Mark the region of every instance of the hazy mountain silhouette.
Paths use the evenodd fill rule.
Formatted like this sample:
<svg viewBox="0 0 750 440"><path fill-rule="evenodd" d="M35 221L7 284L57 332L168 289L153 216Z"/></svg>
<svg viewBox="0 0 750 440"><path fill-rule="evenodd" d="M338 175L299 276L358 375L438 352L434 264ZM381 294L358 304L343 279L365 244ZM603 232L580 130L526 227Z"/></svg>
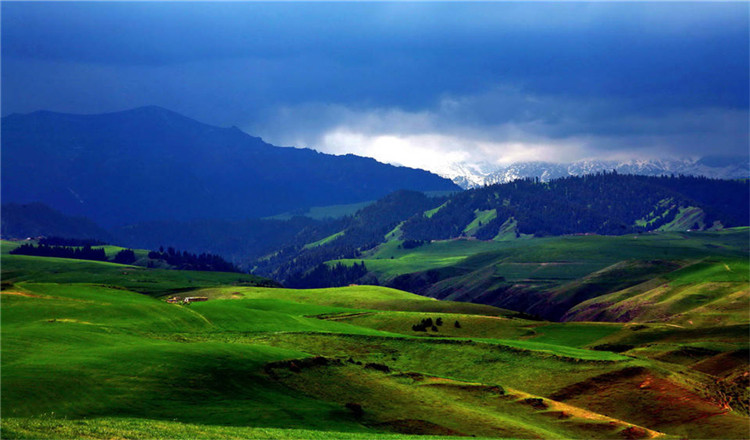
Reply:
<svg viewBox="0 0 750 440"><path fill-rule="evenodd" d="M13 114L2 119L2 202L43 202L70 215L83 215L106 227L158 219L188 220L202 218L237 219L270 215L299 208L373 200L399 189L426 190L457 190L457 186L448 180L426 171L383 164L371 159L352 155L338 156L323 154L310 149L284 148L273 146L236 128L220 128L201 123L163 108L149 106L121 112L92 115L75 115L41 111L28 114Z"/></svg>

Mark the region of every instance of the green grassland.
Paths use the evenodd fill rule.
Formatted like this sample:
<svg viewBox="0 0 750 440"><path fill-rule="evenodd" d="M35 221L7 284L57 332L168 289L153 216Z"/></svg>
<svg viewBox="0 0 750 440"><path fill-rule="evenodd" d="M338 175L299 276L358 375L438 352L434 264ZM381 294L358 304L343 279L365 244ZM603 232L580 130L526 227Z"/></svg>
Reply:
<svg viewBox="0 0 750 440"><path fill-rule="evenodd" d="M315 242L309 243L304 246L305 250L306 249L317 247L325 244L335 240L345 234L345 231L341 231L339 232L331 235Z"/></svg>
<svg viewBox="0 0 750 440"><path fill-rule="evenodd" d="M404 222L400 222L394 229L387 233L384 237L387 243L388 242L395 240L400 240L403 234L402 227Z"/></svg>
<svg viewBox="0 0 750 440"><path fill-rule="evenodd" d="M252 286L252 276L206 272L181 272L78 260L2 255L1 336L2 438L304 438L385 439L440 438L463 435L491 438L745 438L748 424L745 378L748 322L733 325L657 323L555 323L527 319L522 314L486 305L438 300L390 288L369 286L300 290ZM727 275L709 263L665 275L678 289L711 273L731 283L742 283L742 261L736 261ZM457 241L426 245L435 258L464 253L471 260L471 249L492 249L497 243ZM166 303L165 298L203 295L209 300L188 305ZM435 330L415 331L412 326L427 318L443 321ZM415 253L395 247L389 250L401 258ZM735 251L729 240L716 242L730 254Z"/></svg>
<svg viewBox="0 0 750 440"><path fill-rule="evenodd" d="M426 211L425 211L423 215L428 218L430 218L447 205L448 201L439 206L430 210Z"/></svg>
<svg viewBox="0 0 750 440"><path fill-rule="evenodd" d="M748 254L748 228L734 228L723 231L713 232L672 232L619 236L607 236L587 235L537 238L529 240L492 242L466 239L460 240L437 241L414 249L401 249L389 242L377 248L364 259L368 269L379 275L390 277L419 270L425 270L465 262L466 266L472 268L488 262L540 264L556 262L584 264L590 272L601 269L620 261L631 259L695 259L710 256L727 256L742 257ZM570 267L564 267L558 272L565 275ZM575 277L582 272L577 272L570 276Z"/></svg>
<svg viewBox="0 0 750 440"><path fill-rule="evenodd" d="M536 238L523 240L501 238L497 242L466 239L433 242L411 249L403 249L397 240L383 244L357 260L335 260L347 264L363 261L370 272L382 283L404 288L435 298L462 301L474 301L535 314L550 319L622 321L672 319L690 321L694 318L746 323L748 273L747 258L750 240L749 228L733 228L727 230L707 232L663 232L621 236L604 236L588 235ZM439 279L428 284L403 282L404 275L417 280L428 271L438 271L425 278ZM669 286L669 292L663 292L664 285ZM650 307L655 300L659 307Z"/></svg>
<svg viewBox="0 0 750 440"><path fill-rule="evenodd" d="M17 241L1 240L0 241L0 253L1 255L5 255L9 254L10 251L20 246L26 242Z"/></svg>
<svg viewBox="0 0 750 440"><path fill-rule="evenodd" d="M674 219L670 222L659 227L657 230L662 231L683 231L691 229L697 225L697 229L702 229L706 226L704 222L705 214L699 207L680 207Z"/></svg>
<svg viewBox="0 0 750 440"><path fill-rule="evenodd" d="M581 348L593 344L597 341L621 330L624 325L612 323L587 323L583 324L567 323L551 323L525 320L516 316L514 312L507 311L504 315L487 315L459 313L444 314L434 313L394 311L371 311L358 313L343 313L327 315L326 319L389 332L413 336L457 338L483 340L511 340L526 341L530 347L535 343L551 344L558 349L565 347ZM412 326L426 318L430 318L434 322L441 318L441 325L423 332L413 330Z"/></svg>
<svg viewBox="0 0 750 440"><path fill-rule="evenodd" d="M351 264L364 261L368 270L374 273L384 280L406 273L414 272L455 265L472 255L497 249L496 243L473 240L454 240L435 242L413 249L405 249L398 247L402 242L398 240L392 240L376 248L375 252L363 259L337 260L330 263L338 263Z"/></svg>
<svg viewBox="0 0 750 440"><path fill-rule="evenodd" d="M166 420L156 420L118 417L109 417L78 419L59 418L47 413L39 417L27 418L3 418L3 432L7 437L22 440L35 440L78 439L82 438L93 439L110 439L115 438L138 439L162 439L199 438L237 440L266 440L270 439L285 440L326 440L330 439L351 440L444 440L454 438L449 436L395 434L382 432L370 433L325 431L305 429L290 429L255 427L244 427L189 423Z"/></svg>
<svg viewBox="0 0 750 440"><path fill-rule="evenodd" d="M748 323L748 304L750 304L750 267L747 260L724 258L722 259L706 259L647 281L643 283L580 303L567 314L570 320L585 320L634 321L640 322L657 321L692 326L727 325Z"/></svg>
<svg viewBox="0 0 750 440"><path fill-rule="evenodd" d="M163 269L149 269L142 267L95 261L55 258L48 258L20 255L2 255L2 280L4 284L26 281L58 283L84 283L107 284L123 287L136 292L157 296L204 287L224 285L256 285L264 280L259 277L247 274L233 273L167 270Z"/></svg>
<svg viewBox="0 0 750 440"><path fill-rule="evenodd" d="M475 211L475 218L464 228L463 232L468 236L474 236L479 229L497 217L497 213L495 209L491 209L493 210L479 211L480 210Z"/></svg>

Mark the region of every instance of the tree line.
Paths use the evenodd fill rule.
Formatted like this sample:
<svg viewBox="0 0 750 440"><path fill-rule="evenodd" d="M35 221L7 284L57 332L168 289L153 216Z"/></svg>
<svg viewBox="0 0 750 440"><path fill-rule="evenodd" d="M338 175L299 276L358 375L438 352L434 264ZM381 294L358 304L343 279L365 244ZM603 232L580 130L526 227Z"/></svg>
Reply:
<svg viewBox="0 0 750 440"><path fill-rule="evenodd" d="M177 250L170 246L165 250L162 246L158 251L152 251L148 253L148 258L154 260L161 260L178 270L210 271L229 272L241 272L236 266L217 255L206 253L196 254Z"/></svg>
<svg viewBox="0 0 750 440"><path fill-rule="evenodd" d="M152 260L161 260L178 270L216 271L227 272L242 272L231 263L216 255L206 253L195 254L184 251L179 251L171 247L165 250L162 246L158 251L152 251L148 253L148 258ZM28 242L10 251L10 254L87 260L98 261L109 261L104 248L93 248L88 244L81 246L56 246L45 244L34 245ZM133 264L138 260L134 250L130 249L121 249L110 261L121 264ZM53 242L70 243L86 242L85 240L69 239L57 239Z"/></svg>
<svg viewBox="0 0 750 440"><path fill-rule="evenodd" d="M103 248L94 249L90 246L75 247L61 246L51 246L44 244L37 246L30 244L24 244L8 252L11 254L63 258L102 261L107 261L107 256Z"/></svg>
<svg viewBox="0 0 750 440"><path fill-rule="evenodd" d="M69 246L78 247L89 246L89 247L106 245L106 243L100 240L92 239L71 238L67 238L55 236L51 236L49 237L43 237L39 239L38 244L42 245L55 246Z"/></svg>
<svg viewBox="0 0 750 440"><path fill-rule="evenodd" d="M289 277L284 284L286 287L295 288L312 288L335 287L347 286L354 283L367 274L367 269L364 262L355 263L350 266L340 263L334 265L320 264L308 272L302 273L296 273Z"/></svg>

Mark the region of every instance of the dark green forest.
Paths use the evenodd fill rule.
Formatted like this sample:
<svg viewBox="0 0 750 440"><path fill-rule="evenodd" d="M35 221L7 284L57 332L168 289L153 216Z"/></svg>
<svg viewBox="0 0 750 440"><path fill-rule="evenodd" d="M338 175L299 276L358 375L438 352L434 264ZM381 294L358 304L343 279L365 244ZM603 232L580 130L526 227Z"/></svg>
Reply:
<svg viewBox="0 0 750 440"><path fill-rule="evenodd" d="M747 201L750 196L747 181L734 181L710 179L703 177L657 177L622 175L611 173L558 179L548 182L540 182L534 179L525 179L463 192L452 197L446 206L431 217L415 216L407 220L403 226L404 238L422 240L447 239L461 236L464 227L473 220L475 211L497 210L497 217L479 229L475 236L481 240L488 240L497 235L502 224L510 218L516 219L518 234L532 234L537 237L583 233L617 235L655 230L673 221L682 208L698 207L706 214L701 223L690 225L690 229L706 229L718 221L725 227L747 225L749 213ZM646 225L641 226L636 223L639 219L654 220Z"/></svg>

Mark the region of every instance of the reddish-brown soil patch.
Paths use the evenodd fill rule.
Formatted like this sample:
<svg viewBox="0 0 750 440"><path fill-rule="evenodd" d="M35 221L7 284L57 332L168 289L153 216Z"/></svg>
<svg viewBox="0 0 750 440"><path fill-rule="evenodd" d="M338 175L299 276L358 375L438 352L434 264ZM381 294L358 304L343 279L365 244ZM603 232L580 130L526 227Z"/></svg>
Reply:
<svg viewBox="0 0 750 440"><path fill-rule="evenodd" d="M539 398L527 398L520 401L523 403L531 406L532 408L540 410L546 409L550 406L546 403L545 403L543 399Z"/></svg>
<svg viewBox="0 0 750 440"><path fill-rule="evenodd" d="M587 394L597 390L605 389L618 381L638 376L644 374L647 370L642 367L628 367L621 370L603 374L586 380L581 382L570 385L560 390L548 397L553 400L563 401L571 399L582 394Z"/></svg>
<svg viewBox="0 0 750 440"><path fill-rule="evenodd" d="M750 350L743 349L719 354L708 359L702 361L691 366L696 370L719 377L727 376L740 369L747 369L750 365Z"/></svg>
<svg viewBox="0 0 750 440"><path fill-rule="evenodd" d="M635 426L631 426L619 432L624 439L632 440L648 438L650 437L649 433L645 430L641 428Z"/></svg>
<svg viewBox="0 0 750 440"><path fill-rule="evenodd" d="M564 401L569 404L655 430L675 435L685 435L692 438L745 438L747 433L748 419L738 414L728 413L726 408L710 395L707 388L704 392L689 389L684 385L658 373L642 367L631 367L598 376L566 387L549 396L553 400Z"/></svg>
<svg viewBox="0 0 750 440"><path fill-rule="evenodd" d="M697 362L707 359L720 353L719 351L712 350L703 348L686 346L658 356L658 359L667 362L684 365L691 365Z"/></svg>

